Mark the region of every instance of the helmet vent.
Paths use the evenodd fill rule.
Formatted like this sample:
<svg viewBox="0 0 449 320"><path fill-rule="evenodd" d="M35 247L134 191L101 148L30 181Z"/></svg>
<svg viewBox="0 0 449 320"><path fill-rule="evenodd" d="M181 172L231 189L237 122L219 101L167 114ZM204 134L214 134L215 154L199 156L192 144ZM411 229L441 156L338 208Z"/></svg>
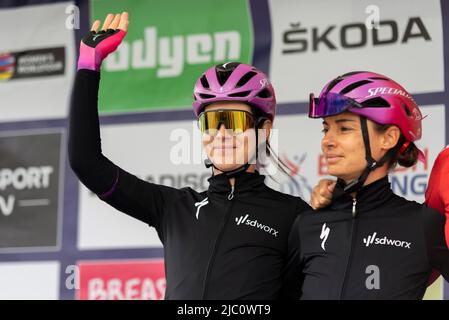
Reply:
<svg viewBox="0 0 449 320"><path fill-rule="evenodd" d="M409 117L413 116L412 115L409 109L404 102L403 104L402 102L401 106L404 110L407 116Z"/></svg>
<svg viewBox="0 0 449 320"><path fill-rule="evenodd" d="M349 72L344 74L339 77L344 78L354 75L361 73L367 73L367 71L351 71L353 72Z"/></svg>
<svg viewBox="0 0 449 320"><path fill-rule="evenodd" d="M251 92L252 91L244 91L240 92L227 95L230 97L244 97L248 96Z"/></svg>
<svg viewBox="0 0 449 320"><path fill-rule="evenodd" d="M242 87L244 85L256 75L257 75L257 73L253 71L251 71L247 73L242 77L241 78L236 85L236 88Z"/></svg>
<svg viewBox="0 0 449 320"><path fill-rule="evenodd" d="M259 92L256 96L262 98L271 98L272 96L270 91L266 88L265 88Z"/></svg>
<svg viewBox="0 0 449 320"><path fill-rule="evenodd" d="M349 72L339 76L333 80L332 80L328 86L327 91L328 92L340 82L346 78L347 77L357 74L361 73L365 73L365 71L352 71L354 72Z"/></svg>
<svg viewBox="0 0 449 320"><path fill-rule="evenodd" d="M210 87L209 83L205 75L203 75L200 79L201 83L204 88L209 89Z"/></svg>
<svg viewBox="0 0 449 320"><path fill-rule="evenodd" d="M238 62L228 62L230 63L221 64L216 66L215 69L218 81L221 86L223 86L226 82L232 73L240 63Z"/></svg>
<svg viewBox="0 0 449 320"><path fill-rule="evenodd" d="M380 97L376 97L371 99L370 99L363 102L362 104L364 107L375 108L389 108L390 106L390 104L384 99Z"/></svg>
<svg viewBox="0 0 449 320"><path fill-rule="evenodd" d="M199 93L200 98L203 99L208 99L215 98L215 95L211 95L207 94Z"/></svg>
<svg viewBox="0 0 449 320"><path fill-rule="evenodd" d="M356 82L349 85L342 90L341 90L340 94L346 94L355 89L366 84L371 83L371 81L367 80L363 80Z"/></svg>

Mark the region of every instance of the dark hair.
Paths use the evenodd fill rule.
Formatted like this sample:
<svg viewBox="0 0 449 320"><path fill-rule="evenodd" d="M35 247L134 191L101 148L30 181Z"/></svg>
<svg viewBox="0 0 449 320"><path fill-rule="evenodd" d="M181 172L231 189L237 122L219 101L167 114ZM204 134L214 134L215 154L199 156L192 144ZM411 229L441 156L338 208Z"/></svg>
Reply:
<svg viewBox="0 0 449 320"><path fill-rule="evenodd" d="M419 154L418 149L414 143L410 142L406 149L401 153L400 148L405 144L406 140L402 133L401 133L400 137L395 147L389 150L390 154L390 157L388 165L388 169L394 169L398 164L404 167L410 167L416 164L418 160L418 156ZM384 125L374 122L375 126L374 127L378 133L383 133L393 125Z"/></svg>

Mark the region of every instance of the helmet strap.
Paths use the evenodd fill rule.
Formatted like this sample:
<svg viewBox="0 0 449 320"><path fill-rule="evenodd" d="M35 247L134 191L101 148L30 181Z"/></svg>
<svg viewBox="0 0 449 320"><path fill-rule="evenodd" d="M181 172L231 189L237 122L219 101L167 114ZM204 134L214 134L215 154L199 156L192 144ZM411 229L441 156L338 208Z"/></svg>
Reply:
<svg viewBox="0 0 449 320"><path fill-rule="evenodd" d="M258 159L258 150L259 152L258 143L258 132L259 126L268 118L264 117L260 117L256 119L255 124L255 131L256 147L256 151L255 156L252 157L248 162L241 166L235 169L227 171L224 171L216 167L210 159L206 159L205 158L204 163L207 169L208 168L212 167L220 171L228 177L230 178L233 177L242 172L247 171L250 166L250 164L254 158L255 157L257 163ZM212 169L212 175L214 175L214 171Z"/></svg>
<svg viewBox="0 0 449 320"><path fill-rule="evenodd" d="M401 145L399 144L385 153L383 157L378 161L377 161L372 157L370 143L368 128L367 123L367 118L363 116L360 116L361 127L365 148L365 158L367 162L367 166L359 177L349 183L344 187L344 193L349 194L359 191L364 185L370 173L376 169L383 166L391 157L391 156L399 151Z"/></svg>

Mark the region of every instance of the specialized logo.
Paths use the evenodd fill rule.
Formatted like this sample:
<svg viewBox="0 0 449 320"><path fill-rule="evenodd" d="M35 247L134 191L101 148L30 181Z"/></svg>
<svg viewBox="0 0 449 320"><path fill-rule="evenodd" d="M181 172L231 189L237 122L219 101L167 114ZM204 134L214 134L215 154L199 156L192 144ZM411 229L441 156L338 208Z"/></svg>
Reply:
<svg viewBox="0 0 449 320"><path fill-rule="evenodd" d="M413 108L413 112L414 120L418 121L423 119L421 112L420 113L419 109L415 108L414 110Z"/></svg>
<svg viewBox="0 0 449 320"><path fill-rule="evenodd" d="M268 226L258 222L257 220L252 220L248 219L249 215L248 213L244 216L237 217L236 216L235 221L237 225L247 225L259 229L276 237L278 236L278 231Z"/></svg>
<svg viewBox="0 0 449 320"><path fill-rule="evenodd" d="M97 38L101 36L103 34L98 34L93 36L93 41L95 42Z"/></svg>
<svg viewBox="0 0 449 320"><path fill-rule="evenodd" d="M208 198L206 197L205 199L200 202L196 202L195 205L196 208L197 206L196 217L198 221L199 216L199 212L201 208L202 207L208 204L209 202L208 203Z"/></svg>
<svg viewBox="0 0 449 320"><path fill-rule="evenodd" d="M398 240L388 239L386 236L382 238L377 237L377 232L374 232L374 233L366 238L362 239L367 248L371 245L383 245L399 247L404 248L411 249L411 242L409 242Z"/></svg>
<svg viewBox="0 0 449 320"><path fill-rule="evenodd" d="M324 223L322 227L321 236L320 234L320 239L322 239L322 241L321 246L324 251L326 251L325 246L325 244L328 238L330 232L330 228L326 226L326 223Z"/></svg>
<svg viewBox="0 0 449 320"><path fill-rule="evenodd" d="M389 95L398 95L402 96L411 100L413 100L413 98L406 92L402 90L397 88L385 87L375 87L377 88L372 88L368 89L368 93L370 94L365 97L367 98L378 94Z"/></svg>
<svg viewBox="0 0 449 320"><path fill-rule="evenodd" d="M263 88L269 85L270 84L268 79L265 78L260 80L261 88Z"/></svg>

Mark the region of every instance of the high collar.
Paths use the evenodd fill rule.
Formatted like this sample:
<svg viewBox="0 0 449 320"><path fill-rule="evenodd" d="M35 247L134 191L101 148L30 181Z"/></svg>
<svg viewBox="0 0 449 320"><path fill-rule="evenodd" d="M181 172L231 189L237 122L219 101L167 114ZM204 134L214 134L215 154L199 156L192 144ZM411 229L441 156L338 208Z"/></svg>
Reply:
<svg viewBox="0 0 449 320"><path fill-rule="evenodd" d="M251 190L257 190L265 187L264 181L266 176L259 174L256 170L254 173L244 172L239 173L234 176L235 180L234 187L234 192L239 193ZM212 176L208 179L209 183L209 188L208 192L223 193L228 193L231 189L231 185L229 181L229 177L224 174L220 174Z"/></svg>
<svg viewBox="0 0 449 320"><path fill-rule="evenodd" d="M373 210L380 207L388 201L394 196L387 175L361 188L354 197L357 202L357 212ZM331 208L337 210L352 209L354 198L350 195L343 192L344 183L339 180L334 190Z"/></svg>

